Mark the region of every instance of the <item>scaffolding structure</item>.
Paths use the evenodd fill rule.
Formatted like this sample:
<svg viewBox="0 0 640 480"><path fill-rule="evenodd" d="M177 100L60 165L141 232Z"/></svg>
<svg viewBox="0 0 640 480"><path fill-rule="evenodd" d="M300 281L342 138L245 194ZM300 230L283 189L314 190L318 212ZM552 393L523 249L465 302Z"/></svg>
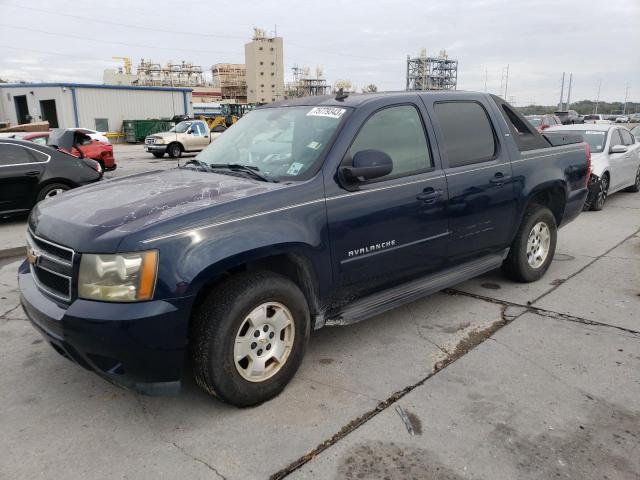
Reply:
<svg viewBox="0 0 640 480"><path fill-rule="evenodd" d="M164 66L149 60L142 59L137 67L137 84L148 86L165 86L188 87L203 86L206 84L202 67L193 64L189 62L173 63L170 61Z"/></svg>
<svg viewBox="0 0 640 480"><path fill-rule="evenodd" d="M457 79L458 61L453 59L449 59L446 50L442 50L437 57L429 57L424 47L418 57L411 58L408 54L407 63L406 90L455 90L457 87Z"/></svg>
<svg viewBox="0 0 640 480"><path fill-rule="evenodd" d="M221 94L223 99L246 99L247 95L247 85L246 68L245 64L239 64L222 63L216 64L211 67L213 86L221 88Z"/></svg>
<svg viewBox="0 0 640 480"><path fill-rule="evenodd" d="M315 75L312 75L310 67L300 67L296 64L292 69L294 81L288 84L286 90L286 98L295 98L324 95L330 94L331 87L323 76L323 69L318 65L315 70Z"/></svg>

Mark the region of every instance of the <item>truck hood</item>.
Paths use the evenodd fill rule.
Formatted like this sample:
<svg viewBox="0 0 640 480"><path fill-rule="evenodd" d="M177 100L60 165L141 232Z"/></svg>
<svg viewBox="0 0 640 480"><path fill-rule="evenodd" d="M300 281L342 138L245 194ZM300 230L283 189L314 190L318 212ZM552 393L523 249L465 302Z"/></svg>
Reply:
<svg viewBox="0 0 640 480"><path fill-rule="evenodd" d="M183 133L179 134L175 132L159 132L147 136L152 137L156 137L161 138L165 140L174 140L187 134Z"/></svg>
<svg viewBox="0 0 640 480"><path fill-rule="evenodd" d="M29 227L36 235L82 252L104 252L115 251L121 239L127 235L179 216L187 217L191 213L225 204L285 187L285 184L260 182L233 176L200 171L188 168L178 168L169 170L149 172L96 183L90 186L74 189L58 197L41 202L33 209L29 219Z"/></svg>

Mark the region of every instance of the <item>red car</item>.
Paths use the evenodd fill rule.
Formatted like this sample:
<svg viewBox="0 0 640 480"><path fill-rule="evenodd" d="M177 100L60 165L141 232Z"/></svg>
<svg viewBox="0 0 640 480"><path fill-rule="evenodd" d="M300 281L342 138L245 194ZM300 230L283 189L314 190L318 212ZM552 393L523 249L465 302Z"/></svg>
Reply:
<svg viewBox="0 0 640 480"><path fill-rule="evenodd" d="M556 115L550 114L545 114L541 115L528 115L525 117L540 133L547 128L553 126L562 125L561 121Z"/></svg>
<svg viewBox="0 0 640 480"><path fill-rule="evenodd" d="M111 145L92 139L87 135L78 131L74 131L74 145L68 153L81 158L89 158L98 161L105 171L115 170L117 166L113 153L113 148ZM50 132L37 132L20 137L24 140L28 140L41 145L48 145ZM66 148L58 147L60 150L69 151Z"/></svg>

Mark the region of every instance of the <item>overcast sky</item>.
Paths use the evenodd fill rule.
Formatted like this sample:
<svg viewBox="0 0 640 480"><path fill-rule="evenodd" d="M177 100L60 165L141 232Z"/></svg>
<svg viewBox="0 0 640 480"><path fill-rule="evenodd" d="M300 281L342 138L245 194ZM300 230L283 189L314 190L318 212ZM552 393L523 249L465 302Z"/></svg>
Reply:
<svg viewBox="0 0 640 480"><path fill-rule="evenodd" d="M381 90L404 90L407 53L415 57L423 46L431 56L446 48L451 58L459 59L458 89L484 91L487 71L487 91L499 94L503 69L509 64L508 98L518 105L535 103L556 104L559 100L562 71L573 72L572 100L595 99L601 80L601 100L622 102L628 84L630 101L640 101L640 0L480 0L405 0L390 2L367 0L308 2L301 0L225 1L195 0L164 2L145 0L70 1L50 0L0 0L0 77L11 80L88 82L101 83L103 70L121 65L111 56L130 56L136 65L141 58L162 62L187 60L208 70L212 64L222 62L244 63L244 43L252 37L252 27L257 26L284 37L285 77L291 78L291 66L322 66L329 83L348 78L360 88L372 82Z"/></svg>

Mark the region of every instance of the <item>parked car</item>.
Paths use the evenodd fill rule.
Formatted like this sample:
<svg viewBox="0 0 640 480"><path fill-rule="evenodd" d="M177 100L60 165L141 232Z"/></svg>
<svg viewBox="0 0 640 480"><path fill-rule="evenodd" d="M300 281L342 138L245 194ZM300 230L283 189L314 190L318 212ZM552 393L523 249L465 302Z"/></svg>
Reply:
<svg viewBox="0 0 640 480"><path fill-rule="evenodd" d="M109 138L106 136L106 132L101 132L94 130L82 127L76 127L71 129L88 135L92 139L101 142L105 144L110 144Z"/></svg>
<svg viewBox="0 0 640 480"><path fill-rule="evenodd" d="M527 115L525 118L535 127L538 132L541 132L548 128L552 126L561 125L560 119L554 115L547 114L545 115Z"/></svg>
<svg viewBox="0 0 640 480"><path fill-rule="evenodd" d="M197 156L180 167L116 179L38 205L28 220L28 241L32 257L19 268L20 300L30 320L58 352L113 382L146 393L171 393L179 390L185 355L190 355L198 385L237 406L255 405L277 395L293 377L303 358L310 332L323 326L352 324L501 266L515 281L530 282L542 278L554 256L558 229L577 217L586 198L589 166L588 148L577 135L551 146L515 109L498 97L480 93L440 91L309 97L276 103L253 110ZM45 258L64 256L64 282L50 283L38 264Z"/></svg>
<svg viewBox="0 0 640 480"><path fill-rule="evenodd" d="M584 123L584 118L579 115L576 111L572 110L566 111L559 111L553 112L560 120L563 125L572 124L580 124Z"/></svg>
<svg viewBox="0 0 640 480"><path fill-rule="evenodd" d="M636 192L640 191L640 145L628 129L613 125L588 125L555 127L545 131L547 135L572 133L580 135L584 141L589 144L592 156L589 189L589 194L584 205L584 210L602 210L609 195L622 190Z"/></svg>
<svg viewBox="0 0 640 480"><path fill-rule="evenodd" d="M625 115L620 115L615 118L615 123L629 123L629 117Z"/></svg>
<svg viewBox="0 0 640 480"><path fill-rule="evenodd" d="M186 120L179 123L167 132L154 133L145 138L145 150L151 153L157 158L162 158L166 152L172 158L179 158L183 152L198 152L202 150L206 147L222 133L218 132L210 132L207 123L201 120Z"/></svg>
<svg viewBox="0 0 640 480"><path fill-rule="evenodd" d="M600 114L589 114L591 115L586 115L583 117L584 123L597 124L609 124L613 123L609 120L608 120L607 116Z"/></svg>
<svg viewBox="0 0 640 480"><path fill-rule="evenodd" d="M104 171L111 171L116 169L117 167L113 153L113 148L111 145L92 139L88 136L76 130L68 129L72 136L70 153L75 156L83 158L89 158L97 161L101 166ZM31 133L22 137L23 140L27 140L42 145L47 145L49 136L49 132L38 132L36 133Z"/></svg>
<svg viewBox="0 0 640 480"><path fill-rule="evenodd" d="M69 154L27 141L15 139L0 139L0 213L4 215L29 211L37 202L57 196L67 190L97 181L102 178L102 171L100 165L94 160L78 158Z"/></svg>
<svg viewBox="0 0 640 480"><path fill-rule="evenodd" d="M630 123L639 123L640 121L640 113L633 113L635 114L630 115L629 120Z"/></svg>

